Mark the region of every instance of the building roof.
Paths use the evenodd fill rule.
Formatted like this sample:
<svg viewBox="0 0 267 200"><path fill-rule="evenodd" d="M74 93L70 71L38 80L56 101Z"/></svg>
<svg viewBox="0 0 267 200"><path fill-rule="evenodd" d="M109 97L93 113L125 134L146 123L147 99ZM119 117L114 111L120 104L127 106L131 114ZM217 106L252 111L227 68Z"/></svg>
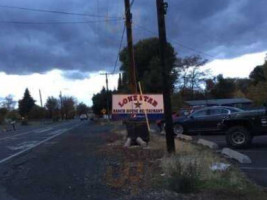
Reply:
<svg viewBox="0 0 267 200"><path fill-rule="evenodd" d="M214 99L202 100L186 101L187 104L191 106L209 105L216 105L220 106L224 105L241 104L251 104L252 102L252 101L246 98L233 98L231 99Z"/></svg>

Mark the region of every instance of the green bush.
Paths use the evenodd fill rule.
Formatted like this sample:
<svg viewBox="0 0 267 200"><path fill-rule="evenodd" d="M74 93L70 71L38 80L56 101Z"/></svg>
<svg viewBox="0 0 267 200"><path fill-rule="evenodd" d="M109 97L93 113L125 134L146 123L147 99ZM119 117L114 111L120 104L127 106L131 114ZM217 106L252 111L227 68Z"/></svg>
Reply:
<svg viewBox="0 0 267 200"><path fill-rule="evenodd" d="M198 163L193 159L182 159L178 157L172 157L172 158L163 163L163 168L165 172L166 174L167 172L167 186L169 189L178 193L188 193L197 192L198 190L198 186L200 181L200 177L198 167Z"/></svg>
<svg viewBox="0 0 267 200"><path fill-rule="evenodd" d="M5 108L0 108L0 124L4 124L6 115L8 112L9 111Z"/></svg>
<svg viewBox="0 0 267 200"><path fill-rule="evenodd" d="M13 110L13 111L8 112L6 116L6 118L12 120L12 121L16 121L20 120L21 117L17 111Z"/></svg>

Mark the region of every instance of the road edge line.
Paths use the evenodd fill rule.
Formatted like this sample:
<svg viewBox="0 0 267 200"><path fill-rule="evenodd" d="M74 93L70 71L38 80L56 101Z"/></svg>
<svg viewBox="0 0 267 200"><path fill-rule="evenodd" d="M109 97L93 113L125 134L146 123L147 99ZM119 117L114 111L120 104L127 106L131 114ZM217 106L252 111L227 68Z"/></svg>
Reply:
<svg viewBox="0 0 267 200"><path fill-rule="evenodd" d="M39 128L36 130L27 131L22 133L21 133L10 136L5 137L1 138L0 137L0 141L12 138L19 136L21 136L29 134L33 132L34 134L35 132L35 131L43 129L44 128ZM60 125L55 125L51 127L51 129L56 128L62 125L63 124L58 124ZM37 132L36 134L38 134Z"/></svg>

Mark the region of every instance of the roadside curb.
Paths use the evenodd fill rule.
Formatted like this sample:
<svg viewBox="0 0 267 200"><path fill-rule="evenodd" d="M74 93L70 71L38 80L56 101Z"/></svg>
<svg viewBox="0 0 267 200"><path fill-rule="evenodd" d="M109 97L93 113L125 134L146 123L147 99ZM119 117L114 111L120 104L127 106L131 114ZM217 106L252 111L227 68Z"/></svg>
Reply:
<svg viewBox="0 0 267 200"><path fill-rule="evenodd" d="M193 140L192 136L181 134L180 134L176 136L178 139L188 141L192 141Z"/></svg>
<svg viewBox="0 0 267 200"><path fill-rule="evenodd" d="M209 148L214 149L218 149L219 148L217 144L213 142L207 140L201 139L200 138L197 142L197 144L198 144L209 147Z"/></svg>
<svg viewBox="0 0 267 200"><path fill-rule="evenodd" d="M221 152L222 154L227 156L238 161L239 163L244 164L251 164L252 162L250 158L246 155L233 150L229 148L223 148L222 152Z"/></svg>

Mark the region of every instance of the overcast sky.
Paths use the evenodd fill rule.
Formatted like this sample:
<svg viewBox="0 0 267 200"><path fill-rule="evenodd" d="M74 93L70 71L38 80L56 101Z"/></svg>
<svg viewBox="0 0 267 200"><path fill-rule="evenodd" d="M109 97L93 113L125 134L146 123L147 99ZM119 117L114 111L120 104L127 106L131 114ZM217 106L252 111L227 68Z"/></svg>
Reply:
<svg viewBox="0 0 267 200"><path fill-rule="evenodd" d="M124 23L122 19L124 11L124 0L41 0L1 0L0 8L0 98L12 93L16 99L20 99L26 86L29 88L34 98L38 101L38 89L44 90L44 98L50 95L58 96L60 90L67 95L74 95L80 100L90 105L92 95L100 90L105 84L104 77L99 75L99 71L113 71L114 65L117 55ZM168 39L181 57L196 54L210 60L206 67L211 69L214 75L221 73L230 77L246 77L255 66L263 63L267 47L267 14L266 10L267 0L168 0L169 6L166 18ZM157 35L157 25L155 0L135 0L132 10L133 16L133 25L134 41ZM34 9L88 14L86 16L49 13L10 8L13 6ZM117 76L112 76L110 82L110 88L115 88ZM126 38L124 38L123 47L126 43ZM7 8L2 6L12 6Z"/></svg>

